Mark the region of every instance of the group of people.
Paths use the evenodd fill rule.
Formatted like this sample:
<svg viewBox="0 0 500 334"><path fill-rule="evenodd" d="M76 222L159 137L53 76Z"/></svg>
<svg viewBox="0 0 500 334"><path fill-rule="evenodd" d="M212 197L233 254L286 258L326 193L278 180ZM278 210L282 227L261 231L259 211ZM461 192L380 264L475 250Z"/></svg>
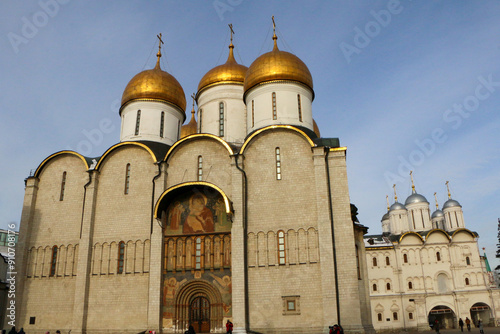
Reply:
<svg viewBox="0 0 500 334"><path fill-rule="evenodd" d="M20 332L16 331L16 329L14 325L8 333L9 334L25 334L24 329L22 328L18 331ZM2 330L2 334L5 334L6 331L4 330Z"/></svg>
<svg viewBox="0 0 500 334"><path fill-rule="evenodd" d="M476 327L478 327L480 331L481 334L484 334L484 330L482 321L480 318L476 324L475 322ZM472 331L471 330L471 320L467 317L466 316L465 324L467 328L468 332ZM462 333L463 331L464 325L464 321L460 318L458 323L461 330Z"/></svg>
<svg viewBox="0 0 500 334"><path fill-rule="evenodd" d="M336 324L332 326L330 326L330 329L329 334L343 334L343 329L340 325Z"/></svg>

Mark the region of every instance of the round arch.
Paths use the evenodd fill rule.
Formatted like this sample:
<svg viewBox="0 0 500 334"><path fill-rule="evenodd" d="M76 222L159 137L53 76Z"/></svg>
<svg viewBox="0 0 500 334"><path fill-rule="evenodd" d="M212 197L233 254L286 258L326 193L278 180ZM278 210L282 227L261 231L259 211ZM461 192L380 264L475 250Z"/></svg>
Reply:
<svg viewBox="0 0 500 334"><path fill-rule="evenodd" d="M471 317L471 321L477 326L479 321L480 320L484 326L489 324L491 318L493 318L492 313L492 311L488 304L482 302L478 302L474 304L473 304L470 310Z"/></svg>
<svg viewBox="0 0 500 334"><path fill-rule="evenodd" d="M451 238L453 238L457 233L464 232L469 233L474 239L476 236L473 232L468 229L464 228L460 228L460 229L455 230L452 235Z"/></svg>
<svg viewBox="0 0 500 334"><path fill-rule="evenodd" d="M415 232L411 231L407 232L401 235L401 237L399 239L399 243L401 243L401 242L406 236L413 235L418 237L422 242L423 244L424 242L424 240L421 235Z"/></svg>
<svg viewBox="0 0 500 334"><path fill-rule="evenodd" d="M440 329L450 329L455 328L458 320L456 315L453 310L451 305L442 305L443 303L440 305L434 306L429 312L428 316L428 320L429 324L433 326L433 329L435 329L435 326L439 326Z"/></svg>
<svg viewBox="0 0 500 334"><path fill-rule="evenodd" d="M195 299L200 297L208 300L210 306L209 317L209 326L210 332L223 327L223 313L224 315L222 297L219 291L208 282L201 280L193 280L181 286L175 298L175 312L173 322L176 326L176 331L182 331L187 330L193 320L192 317L192 303Z"/></svg>
<svg viewBox="0 0 500 334"><path fill-rule="evenodd" d="M309 144L311 147L315 147L316 145L311 139L309 136L307 136L305 132L295 127L288 125L271 125L273 126L268 126L258 130L252 133L245 141L239 152L241 154L243 154L246 148L254 139L256 137L262 133L268 131L270 131L276 129L286 129L294 131L301 135Z"/></svg>
<svg viewBox="0 0 500 334"><path fill-rule="evenodd" d="M441 229L434 229L432 230L431 230L427 233L425 237L426 239L427 240L431 234L436 233L441 233L449 240L451 239L447 232Z"/></svg>
<svg viewBox="0 0 500 334"><path fill-rule="evenodd" d="M111 152L123 146L129 145L133 145L141 147L144 149L151 155L153 162L154 162L158 161L155 155L151 149L146 145L142 143L138 142L129 141L127 142L122 142L114 145L109 148L100 158L96 166L95 165L95 170L99 170L104 161Z"/></svg>
<svg viewBox="0 0 500 334"><path fill-rule="evenodd" d="M60 151L53 154L44 159L37 168L34 174L34 177L39 177L40 174L43 169L49 162L51 160L58 156L67 154L69 155L73 155L81 159L83 162L86 169L87 171L89 168L89 166L85 157L77 152L68 150L63 150L65 151Z"/></svg>
<svg viewBox="0 0 500 334"><path fill-rule="evenodd" d="M224 148L228 151L229 155L233 155L234 153L232 149L227 142L222 139L221 138L211 134L207 134L203 133L201 134L193 134L179 140L175 142L173 146L169 149L164 158L163 161L167 161L170 156L174 150L183 144L194 140L202 138L203 139L211 139L219 143L224 146Z"/></svg>

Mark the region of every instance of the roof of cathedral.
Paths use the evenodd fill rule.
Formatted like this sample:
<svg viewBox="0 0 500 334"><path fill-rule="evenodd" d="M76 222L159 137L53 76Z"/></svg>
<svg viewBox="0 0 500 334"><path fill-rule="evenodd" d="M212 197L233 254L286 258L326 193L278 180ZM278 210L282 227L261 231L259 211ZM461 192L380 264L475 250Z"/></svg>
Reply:
<svg viewBox="0 0 500 334"><path fill-rule="evenodd" d="M127 85L123 93L121 103L121 108L129 102L136 100L158 100L170 103L178 107L184 112L186 108L186 101L184 92L182 87L174 77L161 69L160 62L161 52L159 51L157 55L158 59L156 65L153 69L143 71L134 76Z"/></svg>
<svg viewBox="0 0 500 334"><path fill-rule="evenodd" d="M450 198L444 203L443 208L444 209L454 207L462 207L459 203L459 202Z"/></svg>
<svg viewBox="0 0 500 334"><path fill-rule="evenodd" d="M432 219L440 217L443 217L444 215L443 211L442 211L438 209L436 210L432 213L431 218Z"/></svg>
<svg viewBox="0 0 500 334"><path fill-rule="evenodd" d="M392 234L388 233L372 235L365 235L363 236L366 248L383 247L393 247L394 243L399 243L402 236L406 234L411 233L417 234L423 238L424 238L431 232L436 231L440 231L446 234L451 237L458 231L466 231L471 234L475 237L479 237L478 236L477 232L471 231L467 229L462 229L450 231L447 231L439 229L430 229L432 230L420 231L411 231L399 234Z"/></svg>
<svg viewBox="0 0 500 334"><path fill-rule="evenodd" d="M406 207L402 204L398 202L396 202L390 206L390 211L395 210L406 210Z"/></svg>
<svg viewBox="0 0 500 334"><path fill-rule="evenodd" d="M407 198L405 202L405 206L417 203L428 203L427 199L424 196L417 193L413 190L413 193Z"/></svg>
<svg viewBox="0 0 500 334"><path fill-rule="evenodd" d="M253 87L265 82L286 80L287 81L295 81L301 83L310 88L314 96L312 75L306 65L296 56L291 53L279 50L277 46L277 37L275 33L273 37L274 43L273 50L258 57L249 67L244 80L244 94Z"/></svg>
<svg viewBox="0 0 500 334"><path fill-rule="evenodd" d="M197 96L198 96L203 89L210 87L220 84L226 84L230 83L243 85L246 73L248 69L246 66L237 63L234 57L233 50L235 46L231 43L229 46L229 53L228 58L225 64L220 65L213 68L205 74L199 82Z"/></svg>

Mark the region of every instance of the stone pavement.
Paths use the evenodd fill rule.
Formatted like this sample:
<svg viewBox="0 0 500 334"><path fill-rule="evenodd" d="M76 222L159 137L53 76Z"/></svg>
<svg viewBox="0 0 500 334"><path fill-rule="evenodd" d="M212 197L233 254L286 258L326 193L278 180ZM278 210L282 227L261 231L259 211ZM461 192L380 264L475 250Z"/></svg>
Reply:
<svg viewBox="0 0 500 334"><path fill-rule="evenodd" d="M484 327L484 334L500 334L500 327ZM436 332L431 330L425 331L415 331L409 330L407 331L401 331L400 334L406 334L404 333L413 334L436 334ZM459 328L457 329L441 329L439 333L442 334L462 334L462 333ZM464 330L463 334L480 334L479 328L475 328L473 327L469 333L465 327Z"/></svg>

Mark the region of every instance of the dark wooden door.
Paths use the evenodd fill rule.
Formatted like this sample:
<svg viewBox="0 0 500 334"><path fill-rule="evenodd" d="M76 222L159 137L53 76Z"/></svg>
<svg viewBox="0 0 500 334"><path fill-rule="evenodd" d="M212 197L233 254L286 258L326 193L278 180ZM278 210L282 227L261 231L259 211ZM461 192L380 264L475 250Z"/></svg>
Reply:
<svg viewBox="0 0 500 334"><path fill-rule="evenodd" d="M190 309L190 322L194 329L196 333L210 333L210 304L207 298L201 296L196 298L191 302Z"/></svg>

